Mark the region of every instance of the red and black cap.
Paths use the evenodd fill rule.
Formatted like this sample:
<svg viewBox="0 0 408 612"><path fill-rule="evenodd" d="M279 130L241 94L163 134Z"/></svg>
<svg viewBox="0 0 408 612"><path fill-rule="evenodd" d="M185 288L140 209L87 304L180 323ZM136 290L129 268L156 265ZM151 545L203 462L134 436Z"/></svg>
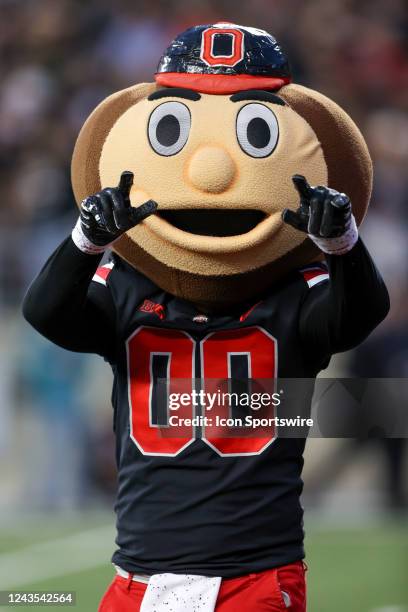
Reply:
<svg viewBox="0 0 408 612"><path fill-rule="evenodd" d="M218 94L229 94L248 89L257 89L276 90L291 81L291 74L287 58L275 39L266 31L225 22L192 27L177 36L166 50L159 62L155 78L157 83L166 87L186 87L203 93Z"/></svg>

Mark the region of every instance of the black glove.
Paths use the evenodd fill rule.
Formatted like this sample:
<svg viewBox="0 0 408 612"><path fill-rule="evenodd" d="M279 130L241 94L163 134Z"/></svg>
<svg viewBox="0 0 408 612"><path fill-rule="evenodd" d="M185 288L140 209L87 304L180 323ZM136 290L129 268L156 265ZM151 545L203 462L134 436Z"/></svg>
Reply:
<svg viewBox="0 0 408 612"><path fill-rule="evenodd" d="M131 206L129 194L133 183L133 172L123 171L118 186L113 188L106 188L99 192L84 199L81 204L80 211L80 227L84 236L94 245L98 247L103 247L109 244L157 210L157 203L152 200L148 200L137 208Z"/></svg>
<svg viewBox="0 0 408 612"><path fill-rule="evenodd" d="M284 222L301 231L307 233L312 237L328 239L333 238L338 238L347 232L352 224L353 219L350 199L344 194L323 186L311 187L304 176L295 174L292 178L294 185L300 196L300 207L295 211L286 208L281 215Z"/></svg>

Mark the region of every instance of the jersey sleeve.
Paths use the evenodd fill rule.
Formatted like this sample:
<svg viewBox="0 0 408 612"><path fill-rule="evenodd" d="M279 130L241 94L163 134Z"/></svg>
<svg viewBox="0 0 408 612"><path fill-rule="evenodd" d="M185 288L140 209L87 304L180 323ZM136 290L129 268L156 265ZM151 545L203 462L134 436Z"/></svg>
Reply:
<svg viewBox="0 0 408 612"><path fill-rule="evenodd" d="M307 285L307 289L300 308L299 327L300 338L307 354L315 357L323 363L333 354L351 349L361 343L385 317L389 310L389 299L387 290L383 280L363 242L360 238L355 246L345 255L326 255L327 271L322 268L302 272Z"/></svg>
<svg viewBox="0 0 408 612"><path fill-rule="evenodd" d="M114 303L108 287L108 277L112 267L99 266L102 255L87 255L80 251L69 236L53 253L29 288L23 302L23 314L27 321L41 334L56 344L71 351L96 353L101 355L111 362L115 360L115 329L116 315ZM103 279L103 283L98 281Z"/></svg>

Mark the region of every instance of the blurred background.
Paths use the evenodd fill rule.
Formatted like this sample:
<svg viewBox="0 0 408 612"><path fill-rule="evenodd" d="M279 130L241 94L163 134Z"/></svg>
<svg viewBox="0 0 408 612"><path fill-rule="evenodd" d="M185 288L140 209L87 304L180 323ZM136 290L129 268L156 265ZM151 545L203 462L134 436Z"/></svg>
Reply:
<svg viewBox="0 0 408 612"><path fill-rule="evenodd" d="M69 168L75 138L87 115L106 95L140 81L151 81L158 59L175 34L194 24L225 20L266 29L277 37L290 58L296 81L318 90L341 104L362 129L374 160L375 182L371 209L362 232L390 290L392 307L388 318L358 350L336 357L324 376L408 377L408 221L408 12L405 0L253 0L244 4L228 0L0 0L0 220L0 588L72 589L78 592L77 610L93 610L112 575L109 559L114 547L113 499L115 487L114 447L110 401L111 371L99 358L67 353L42 339L21 318L20 305L25 289L50 253L70 231L76 219ZM401 612L408 610L407 456L405 440L372 440L364 443L350 440L309 440L306 455L305 494L310 611Z"/></svg>

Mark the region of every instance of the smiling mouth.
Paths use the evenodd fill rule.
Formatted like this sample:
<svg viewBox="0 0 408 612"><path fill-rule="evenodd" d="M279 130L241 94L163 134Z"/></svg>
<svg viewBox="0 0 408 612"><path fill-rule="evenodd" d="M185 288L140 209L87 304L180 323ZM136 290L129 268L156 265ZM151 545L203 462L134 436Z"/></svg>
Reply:
<svg viewBox="0 0 408 612"><path fill-rule="evenodd" d="M231 209L226 210L216 209L198 209L182 210L176 209L174 210L162 210L157 212L156 215L178 229L192 234L206 236L221 237L225 237L244 234L255 228L261 221L265 219L266 214L258 210L253 210Z"/></svg>

